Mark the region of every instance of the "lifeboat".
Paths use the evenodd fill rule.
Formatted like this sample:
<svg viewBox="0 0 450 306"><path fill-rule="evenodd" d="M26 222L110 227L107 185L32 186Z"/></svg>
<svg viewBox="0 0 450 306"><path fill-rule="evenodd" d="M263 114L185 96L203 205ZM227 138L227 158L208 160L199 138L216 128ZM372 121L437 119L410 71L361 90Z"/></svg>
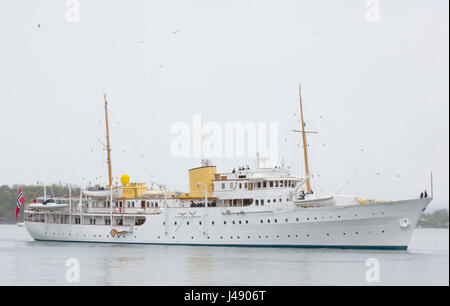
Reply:
<svg viewBox="0 0 450 306"><path fill-rule="evenodd" d="M34 210L43 211L55 211L64 210L70 205L66 204L58 204L51 200L48 200L41 203L33 203L28 205L28 207Z"/></svg>
<svg viewBox="0 0 450 306"><path fill-rule="evenodd" d="M95 198L110 198L112 194L113 199L114 198L118 198L122 197L122 189L113 189L112 191L109 189L104 189L100 190L87 190L82 192L87 196Z"/></svg>

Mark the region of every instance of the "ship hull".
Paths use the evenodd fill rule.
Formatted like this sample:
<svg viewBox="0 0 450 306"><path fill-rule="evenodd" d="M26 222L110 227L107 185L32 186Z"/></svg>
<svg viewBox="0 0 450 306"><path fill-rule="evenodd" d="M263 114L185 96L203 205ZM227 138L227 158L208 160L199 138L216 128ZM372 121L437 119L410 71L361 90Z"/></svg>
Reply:
<svg viewBox="0 0 450 306"><path fill-rule="evenodd" d="M411 200L366 205L336 206L304 209L296 207L277 210L247 210L241 207L224 208L220 207L200 208L170 208L159 214L147 215L143 225L126 227L122 226L79 224L61 224L41 222L25 222L26 227L32 238L38 241L50 241L110 243L145 244L246 247L288 247L311 248L372 249L397 250L406 250L414 230L424 209L429 205L431 199ZM123 215L125 222L142 215ZM112 235L114 228L119 234ZM110 218L107 214L104 218Z"/></svg>

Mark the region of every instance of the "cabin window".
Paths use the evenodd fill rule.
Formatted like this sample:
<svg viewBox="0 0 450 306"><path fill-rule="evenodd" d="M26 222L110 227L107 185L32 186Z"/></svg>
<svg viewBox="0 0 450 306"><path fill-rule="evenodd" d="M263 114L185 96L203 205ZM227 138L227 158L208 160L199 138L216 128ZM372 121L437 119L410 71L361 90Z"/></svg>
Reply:
<svg viewBox="0 0 450 306"><path fill-rule="evenodd" d="M239 183L239 189L242 189L242 183Z"/></svg>
<svg viewBox="0 0 450 306"><path fill-rule="evenodd" d="M255 203L257 207L259 204L259 200L256 200Z"/></svg>
<svg viewBox="0 0 450 306"><path fill-rule="evenodd" d="M275 188L279 187L279 181L275 181Z"/></svg>
<svg viewBox="0 0 450 306"><path fill-rule="evenodd" d="M262 198L261 202L261 206L265 205L264 204L264 200Z"/></svg>
<svg viewBox="0 0 450 306"><path fill-rule="evenodd" d="M267 186L267 184L265 180L263 183L263 188L266 188Z"/></svg>
<svg viewBox="0 0 450 306"><path fill-rule="evenodd" d="M270 180L269 186L272 187L273 187L273 183L275 182L271 181Z"/></svg>
<svg viewBox="0 0 450 306"><path fill-rule="evenodd" d="M261 188L261 182L258 182L257 187L257 188Z"/></svg>
<svg viewBox="0 0 450 306"><path fill-rule="evenodd" d="M233 183L230 183L230 189L233 189L234 185Z"/></svg>
<svg viewBox="0 0 450 306"><path fill-rule="evenodd" d="M283 181L280 181L280 187L283 187Z"/></svg>
<svg viewBox="0 0 450 306"><path fill-rule="evenodd" d="M225 190L225 183L223 183L221 185L223 190L224 188Z"/></svg>
<svg viewBox="0 0 450 306"><path fill-rule="evenodd" d="M247 189L248 188L248 184L246 182L244 185L244 189Z"/></svg>

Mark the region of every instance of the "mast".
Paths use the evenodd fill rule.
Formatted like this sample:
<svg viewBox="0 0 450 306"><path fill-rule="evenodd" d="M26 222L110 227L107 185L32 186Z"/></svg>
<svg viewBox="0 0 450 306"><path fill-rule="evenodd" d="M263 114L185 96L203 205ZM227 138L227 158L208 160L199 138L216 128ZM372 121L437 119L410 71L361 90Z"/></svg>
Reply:
<svg viewBox="0 0 450 306"><path fill-rule="evenodd" d="M112 179L111 160L111 151L110 144L109 131L108 114L108 110L106 94L104 94L105 110L105 114L106 132L107 152L107 159L108 171L109 181L109 185L112 189Z"/></svg>
<svg viewBox="0 0 450 306"><path fill-rule="evenodd" d="M299 85L299 97L300 105L301 125L301 131L303 143L304 158L305 166L305 173L306 181L307 193L311 193L311 187L309 175L308 155L307 148L306 136L305 125L303 115L302 96L301 85Z"/></svg>

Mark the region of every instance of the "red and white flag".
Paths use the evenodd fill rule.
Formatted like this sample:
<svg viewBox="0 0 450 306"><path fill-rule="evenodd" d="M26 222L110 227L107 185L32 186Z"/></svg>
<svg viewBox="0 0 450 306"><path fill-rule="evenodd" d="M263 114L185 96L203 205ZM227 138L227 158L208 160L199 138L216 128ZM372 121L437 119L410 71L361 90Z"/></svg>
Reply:
<svg viewBox="0 0 450 306"><path fill-rule="evenodd" d="M19 189L17 201L16 210L16 222L17 220L18 214L22 205L25 203L25 198L22 191L21 186Z"/></svg>

